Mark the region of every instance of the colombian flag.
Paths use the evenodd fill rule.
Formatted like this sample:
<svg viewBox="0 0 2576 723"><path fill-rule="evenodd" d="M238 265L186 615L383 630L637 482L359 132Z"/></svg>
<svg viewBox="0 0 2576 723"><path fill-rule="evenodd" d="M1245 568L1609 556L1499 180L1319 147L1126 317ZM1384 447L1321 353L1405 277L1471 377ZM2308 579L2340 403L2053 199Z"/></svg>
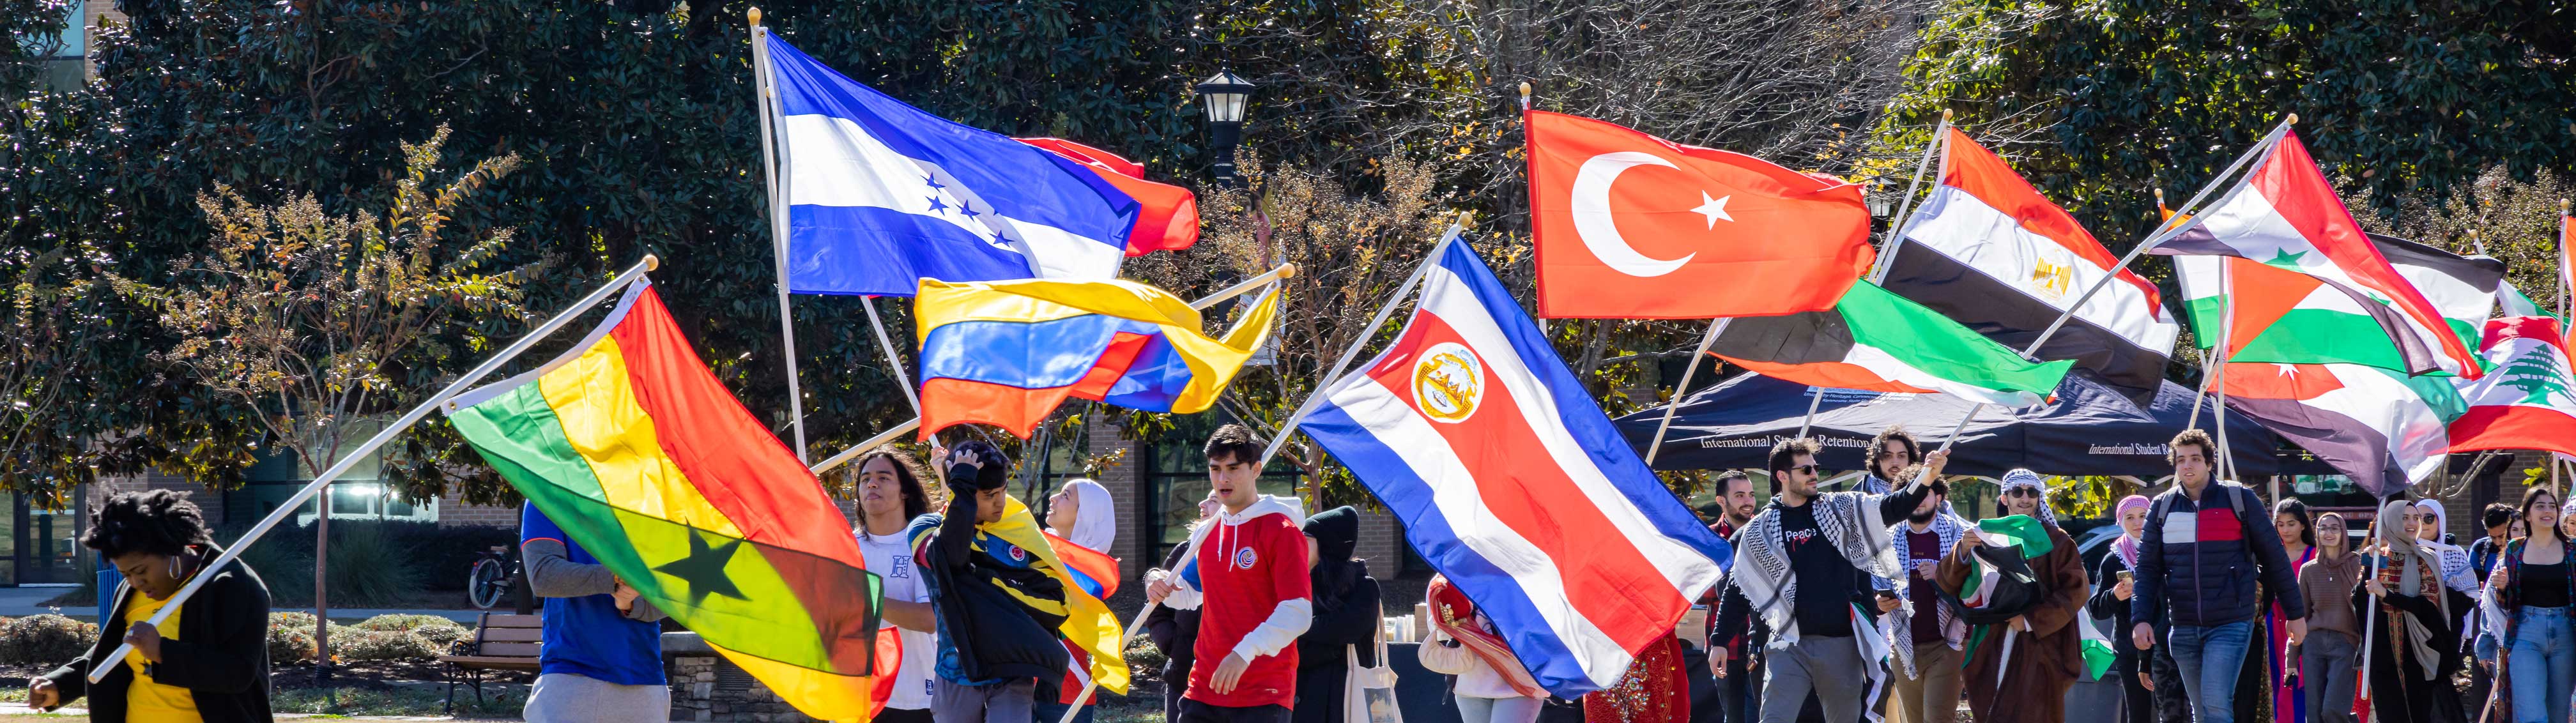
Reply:
<svg viewBox="0 0 2576 723"><path fill-rule="evenodd" d="M1222 340L1204 336L1199 312L1177 297L1148 285L1124 280L1096 281L1030 280L952 283L923 278L915 301L921 348L923 440L956 423L979 422L1000 426L1023 439L1068 396L1153 412L1194 413L1207 410L1265 338L1276 310L1276 291L1265 294Z"/></svg>
<svg viewBox="0 0 2576 723"><path fill-rule="evenodd" d="M529 373L461 395L443 405L453 425L503 477L612 572L803 713L819 719L865 719L884 705L899 657L895 635L877 635L883 585L865 567L855 540L814 476L730 394L695 354L647 280L631 285L605 321L569 351Z"/></svg>
<svg viewBox="0 0 2576 723"><path fill-rule="evenodd" d="M1106 574L1113 591L1117 574L1115 559L1072 544L1045 532L1027 507L1017 499L1008 497L1001 521L976 526L979 532L1037 556L1038 561L1031 566L1046 572L1065 587L1066 618L1057 631L1073 656L1064 687L1066 698L1079 692L1088 680L1097 678L1100 688L1122 696L1128 692L1130 673L1120 645L1125 630L1103 600L1097 583L1084 581L1083 576L1102 574L1096 563L1105 559L1109 565ZM1085 558L1067 558L1067 549L1089 553ZM910 541L917 550L929 539L923 535ZM1077 572L1075 566L1089 566L1090 570Z"/></svg>

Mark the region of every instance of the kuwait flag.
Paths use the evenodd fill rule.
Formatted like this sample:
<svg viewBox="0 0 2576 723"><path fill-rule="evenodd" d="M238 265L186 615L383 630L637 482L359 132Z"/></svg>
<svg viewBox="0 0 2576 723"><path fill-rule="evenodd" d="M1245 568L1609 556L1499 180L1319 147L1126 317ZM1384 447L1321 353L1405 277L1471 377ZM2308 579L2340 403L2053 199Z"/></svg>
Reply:
<svg viewBox="0 0 2576 723"><path fill-rule="evenodd" d="M2445 427L2467 409L2448 377L2408 377L2399 372L2354 364L2284 364L2233 362L2226 365L2223 387L2228 408L2248 416L2331 464L2375 496L2385 497L2437 472L2451 443Z"/></svg>
<svg viewBox="0 0 2576 723"><path fill-rule="evenodd" d="M2489 321L2483 348L2490 374L2482 379L2460 383L2460 392L2470 406L2466 413L2450 424L2451 451L2502 449L2533 449L2576 455L2576 376L2571 376L2569 357L2557 321L2543 317L2517 317Z"/></svg>
<svg viewBox="0 0 2576 723"><path fill-rule="evenodd" d="M2074 361L2035 363L1931 309L1864 281L1854 284L1831 310L1782 316L1733 318L1711 348L1715 355L1765 375L1811 386L1892 392L1945 393L1981 402L2016 408L2040 404L2056 388Z"/></svg>
<svg viewBox="0 0 2576 723"><path fill-rule="evenodd" d="M2410 373L2433 372L2431 367L2412 367L2414 361L2430 360L2433 350L2421 343L2406 315L2381 296L2357 292L2289 268L2224 256L2185 256L2175 259L2186 307L2196 329L2217 330L2234 306L2227 334L2230 340L2229 361L2284 363L2351 363ZM2505 269L2503 262L2484 256L2465 257L2411 241L2372 234L2366 239L2441 315L2445 334L2474 347L2498 296ZM2205 333L2194 339L2202 349L2211 348L2219 334Z"/></svg>
<svg viewBox="0 0 2576 723"><path fill-rule="evenodd" d="M2179 327L2164 309L2154 284L2125 269L2112 271L2118 260L2067 213L2049 201L1997 156L1954 128L1946 141L1941 181L1905 225L1905 236L1880 283L1885 289L1941 313L2010 348L2021 350L2071 308L2075 314L2035 352L2036 359L2071 359L2141 406L2157 394ZM2076 308L2077 298L2108 274L2118 278Z"/></svg>
<svg viewBox="0 0 2576 723"><path fill-rule="evenodd" d="M1667 638L1695 600L1721 580L1724 543L1650 472L1502 283L1465 243L1448 243L1435 250L1419 305L1396 342L1365 367L1325 386L1303 428L1401 519L1408 542L1488 616L1538 685L1566 699L1615 685L1645 646Z"/></svg>
<svg viewBox="0 0 2576 723"><path fill-rule="evenodd" d="M854 537L815 477L722 385L695 354L648 281L637 281L601 325L563 355L526 374L462 394L443 405L453 425L496 471L613 573L804 714L819 719L862 719L872 716L890 694L900 637L878 634L882 584L866 569Z"/></svg>
<svg viewBox="0 0 2576 723"><path fill-rule="evenodd" d="M2472 379L2480 373L2472 347L2451 330L2439 308L2422 293L2360 229L2294 132L2285 131L2282 138L2228 194L2188 221L2183 231L2151 250L2162 255L2239 257L2310 276L2358 300L2370 300L2393 308L2405 333L2396 335L2404 372L2417 373L2437 369Z"/></svg>

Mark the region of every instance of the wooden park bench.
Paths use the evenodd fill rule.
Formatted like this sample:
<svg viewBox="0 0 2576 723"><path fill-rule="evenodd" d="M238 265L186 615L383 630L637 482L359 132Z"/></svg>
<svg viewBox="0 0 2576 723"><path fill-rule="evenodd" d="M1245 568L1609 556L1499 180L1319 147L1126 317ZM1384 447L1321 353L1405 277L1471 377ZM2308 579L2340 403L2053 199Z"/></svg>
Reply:
<svg viewBox="0 0 2576 723"><path fill-rule="evenodd" d="M439 656L439 661L445 664L449 682L447 708L452 714L455 691L460 682L467 685L476 693L478 708L483 702L482 675L483 671L538 671L542 637L541 616L481 612L469 654Z"/></svg>

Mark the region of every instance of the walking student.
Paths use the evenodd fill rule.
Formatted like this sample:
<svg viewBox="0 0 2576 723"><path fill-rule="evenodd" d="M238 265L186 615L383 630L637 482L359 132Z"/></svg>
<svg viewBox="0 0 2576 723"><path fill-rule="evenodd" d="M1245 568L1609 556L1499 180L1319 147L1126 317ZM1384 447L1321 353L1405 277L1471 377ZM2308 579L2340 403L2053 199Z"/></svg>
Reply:
<svg viewBox="0 0 2576 723"><path fill-rule="evenodd" d="M1704 708L1694 700L1694 720L1712 723L1751 723L1759 719L1761 686L1764 671L1761 653L1768 636L1757 618L1746 633L1730 639L1718 635L1715 608L1731 581L1715 586L1701 601L1711 609L1706 618L1709 631L1709 669L1714 680L1715 702ZM1714 481L1720 497L1721 519L1709 528L1732 545L1737 531L1748 525L1760 506L1749 476L1740 471L1728 470L1719 473ZM1731 572L1732 558L1719 562ZM1714 655L1720 648L1728 653L1724 656Z"/></svg>
<svg viewBox="0 0 2576 723"><path fill-rule="evenodd" d="M1948 511L1946 483L1935 479L1930 485L1930 492L1903 522L1890 529L1899 557L1905 605L1890 613L1887 627L1893 658L1889 718L1900 723L1949 723L1953 720L1964 688L1960 670L1968 627L1943 602L1936 568L1950 550L1970 535L1971 524ZM1919 474L1920 466L1907 467ZM1912 479L1899 473L1898 479Z"/></svg>
<svg viewBox="0 0 2576 723"><path fill-rule="evenodd" d="M911 521L929 513L933 504L921 480L925 472L909 453L890 445L867 451L857 461L860 523L855 533L869 571L884 580L881 633L899 635L903 650L890 700L873 720L885 723L929 723L932 719L933 672L937 654L935 614L905 531Z"/></svg>
<svg viewBox="0 0 2576 723"><path fill-rule="evenodd" d="M1426 590L1426 604L1433 624L1448 642L1432 641L1424 645L1457 645L1472 654L1469 668L1451 679L1452 698L1463 723L1536 723L1544 708L1548 694L1537 685L1490 621L1463 593L1447 582L1446 578L1435 574Z"/></svg>
<svg viewBox="0 0 2576 723"><path fill-rule="evenodd" d="M2281 598L2298 596L2298 588L2294 585L2287 588L2264 588L2265 632L2268 640L2266 667L2273 700L2273 716L2276 723L2303 723L2306 719L2306 701L2301 687L2304 681L2294 674L2297 660L2287 642L2287 620ZM2295 572L2313 559L2316 551L2313 516L2306 504L2295 498L2280 500L2273 508L2273 525L2284 549L2284 555Z"/></svg>
<svg viewBox="0 0 2576 723"><path fill-rule="evenodd" d="M1293 719L1299 723L1344 723L1347 676L1354 652L1361 667L1377 667L1376 646L1384 613L1378 582L1370 575L1365 561L1353 558L1360 514L1354 507L1344 506L1310 516L1303 526L1309 549L1309 581L1313 604L1313 621L1297 642L1298 658Z"/></svg>
<svg viewBox="0 0 2576 723"><path fill-rule="evenodd" d="M2168 447L2177 485L2154 498L2141 538L2132 602L2132 641L2141 650L2167 644L2199 723L2234 723L2237 683L2255 639L2260 585L2288 591L2296 586L2296 571L2291 567L2262 501L2249 488L2213 480L2210 471L2217 447L2206 431L2191 429L2177 435ZM2305 604L2284 599L2287 637L2294 645L2304 637ZM2156 640L2157 626L2167 626L2166 641Z"/></svg>
<svg viewBox="0 0 2576 723"><path fill-rule="evenodd" d="M1211 436L1204 448L1210 479L1223 508L1218 518L1201 532L1197 555L1177 574L1148 581L1148 600L1202 611L1194 661L1177 723L1285 723L1295 701L1299 654L1294 643L1311 625L1313 614L1306 539L1299 527L1303 517L1294 499L1261 495L1256 488L1263 447L1243 425L1228 424Z"/></svg>
<svg viewBox="0 0 2576 723"><path fill-rule="evenodd" d="M2044 480L2033 471L2018 468L2008 471L2001 480L2001 509L2006 516L2028 516L2040 522L2052 543L2051 551L2027 562L2046 594L2035 607L2006 624L2015 635L1993 629L1980 638L1962 672L1971 709L1977 723L2061 723L2066 720L2065 695L2081 674L2083 661L2077 615L2088 588L2077 544L2058 524L2046 501ZM1946 591L1957 596L1976 569L1971 554L1985 543L1979 535L1964 535L1939 567L1940 582Z"/></svg>
<svg viewBox="0 0 2576 723"><path fill-rule="evenodd" d="M1089 478L1074 478L1049 497L1045 523L1048 533L1073 545L1105 554L1115 539L1117 518L1114 500L1104 486ZM1056 688L1035 691L1037 723L1056 723L1072 706L1071 700L1082 695L1086 686L1078 677L1066 676ZM1078 646L1068 639L1066 645L1071 667L1088 670L1089 658ZM1077 723L1091 723L1094 707L1087 702L1073 720Z"/></svg>
<svg viewBox="0 0 2576 723"><path fill-rule="evenodd" d="M948 502L944 513L918 517L908 528L933 603L938 650L932 709L936 723L1021 723L1033 720L1035 686L1058 687L1071 659L1057 632L1067 614L1064 587L1054 576L1032 565L1039 558L989 533L987 526L1001 521L1009 503L1006 489L1011 461L989 442L968 441L942 455L947 466Z"/></svg>
<svg viewBox="0 0 2576 723"><path fill-rule="evenodd" d="M523 503L521 526L523 566L531 592L544 600L539 674L522 709L527 723L603 723L669 719L670 691L664 671L659 621L666 616L574 542L533 503Z"/></svg>
<svg viewBox="0 0 2576 723"><path fill-rule="evenodd" d="M90 720L105 723L239 723L272 721L267 635L270 600L267 588L247 565L237 559L214 571L205 566L223 551L212 542L201 510L177 490L115 493L96 509L81 544L107 558L125 578L112 594L111 616L101 621L97 640L87 652L29 683L27 706L47 711L86 697ZM185 583L202 574L212 577L157 627L147 623ZM132 643L135 652L118 661L106 659L122 643ZM95 685L87 678L99 665L112 667Z"/></svg>
<svg viewBox="0 0 2576 723"><path fill-rule="evenodd" d="M2115 505L2115 518L2122 534L2110 544L2111 553L2102 558L2092 586L2093 593L2087 603L2087 610L2096 619L2111 621L2113 632L2130 630L2130 601L2134 595L2134 574L2141 534L2151 503L2147 497L2130 494ZM2115 658L2106 674L2122 682L2125 718L2131 723L2153 723L2157 720L2151 690L2151 664L2128 635L2111 635Z"/></svg>
<svg viewBox="0 0 2576 723"><path fill-rule="evenodd" d="M2559 533L2560 506L2556 495L2546 487L2535 487L2525 492L2519 512L2532 534L2504 544L2498 565L2488 578L2487 594L2490 607L2498 612L2488 620L2502 646L2495 683L2504 719L2513 723L2567 723L2571 693L2576 695L2576 627L2571 627L2570 603L2576 600L2576 576L2570 576L2566 541Z"/></svg>
<svg viewBox="0 0 2576 723"><path fill-rule="evenodd" d="M1721 639L1740 638L1759 616L1774 635L1767 648L1762 715L1769 723L1793 722L1811 691L1819 697L1826 721L1856 721L1883 681L1883 672L1866 653L1858 634L1875 635L1875 614L1900 604L1895 593L1871 589L1869 578L1898 576L1888 522L1909 515L1931 491L1928 486L1912 481L1896 494L1819 493L1815 441L1795 438L1774 445L1767 464L1780 493L1736 535L1732 580L1718 612ZM1926 461L1935 477L1946 460L1946 452L1935 452ZM1729 653L1722 646L1712 650L1712 666L1724 666Z"/></svg>
<svg viewBox="0 0 2576 723"><path fill-rule="evenodd" d="M2329 512L2315 518L2315 553L2300 569L2298 593L2308 611L2306 636L2300 645L2290 646L2290 655L2295 664L2293 672L2302 687L2305 708L2311 719L2320 723L2357 723L2352 705L2359 666L2358 644L2363 632L2353 604L2353 593L2363 573L2362 558L2348 549L2347 524L2341 515Z"/></svg>
<svg viewBox="0 0 2576 723"><path fill-rule="evenodd" d="M2451 677L2458 672L2458 625L2459 611L2451 607L2440 577L2440 560L2416 538L2423 519L2408 514L2409 503L2396 499L2382 508L2380 520L2403 520L2405 525L2379 524L2374 562L2364 561L2378 573L2365 577L2363 590L2354 596L2355 608L2365 615L2364 627L2375 631L2365 643L2373 717L2382 723L2443 723L2464 720Z"/></svg>
<svg viewBox="0 0 2576 723"><path fill-rule="evenodd" d="M1874 494L1889 494L1909 480L1903 477L1902 471L1922 461L1917 441L1902 425L1892 425L1874 436L1865 454L1866 473L1855 485L1852 491Z"/></svg>

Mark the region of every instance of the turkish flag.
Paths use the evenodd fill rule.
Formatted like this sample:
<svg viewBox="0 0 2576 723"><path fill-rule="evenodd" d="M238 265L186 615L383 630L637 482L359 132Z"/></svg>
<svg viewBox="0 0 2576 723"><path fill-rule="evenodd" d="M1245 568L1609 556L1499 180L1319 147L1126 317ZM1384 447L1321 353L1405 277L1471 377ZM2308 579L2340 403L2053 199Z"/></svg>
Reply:
<svg viewBox="0 0 2576 723"><path fill-rule="evenodd" d="M1140 203L1140 211L1125 248L1125 256L1134 257L1165 250L1176 251L1188 248L1199 239L1199 221L1193 192L1183 187L1144 180L1144 170L1141 165L1100 149L1059 138L1017 138L1020 142L1048 150L1083 165Z"/></svg>
<svg viewBox="0 0 2576 723"><path fill-rule="evenodd" d="M1679 144L1603 121L1540 111L1525 111L1537 268L1539 313L1541 317L1674 319L1780 315L1830 309L1875 261L1869 241L1869 215L1859 185L1807 175L1743 154Z"/></svg>

